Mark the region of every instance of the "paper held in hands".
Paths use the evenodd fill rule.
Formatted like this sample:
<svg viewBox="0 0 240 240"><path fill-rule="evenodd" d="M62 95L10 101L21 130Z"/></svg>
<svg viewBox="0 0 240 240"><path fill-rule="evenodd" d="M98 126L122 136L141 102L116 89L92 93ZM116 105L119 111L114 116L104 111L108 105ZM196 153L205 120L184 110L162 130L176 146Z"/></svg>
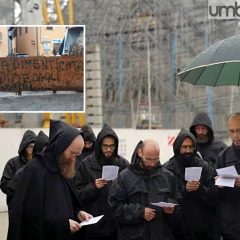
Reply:
<svg viewBox="0 0 240 240"><path fill-rule="evenodd" d="M202 167L188 167L186 168L185 169L185 180L190 182L193 181L199 181L201 177L202 169Z"/></svg>
<svg viewBox="0 0 240 240"><path fill-rule="evenodd" d="M103 166L102 174L102 178L106 180L114 180L116 179L118 174L119 168L118 166L109 165L107 166Z"/></svg>
<svg viewBox="0 0 240 240"><path fill-rule="evenodd" d="M236 176L237 178L238 174L236 170L235 166L232 166L228 167L217 169L216 170L218 174L219 178L216 179L215 184L216 185L230 187L234 187Z"/></svg>
<svg viewBox="0 0 240 240"><path fill-rule="evenodd" d="M161 207L173 207L179 204L171 203L163 202L159 202L157 203L150 203L153 205Z"/></svg>
<svg viewBox="0 0 240 240"><path fill-rule="evenodd" d="M89 225L97 223L104 215L99 215L101 216L94 217L90 219L87 221L82 221L80 224L81 227L87 225Z"/></svg>

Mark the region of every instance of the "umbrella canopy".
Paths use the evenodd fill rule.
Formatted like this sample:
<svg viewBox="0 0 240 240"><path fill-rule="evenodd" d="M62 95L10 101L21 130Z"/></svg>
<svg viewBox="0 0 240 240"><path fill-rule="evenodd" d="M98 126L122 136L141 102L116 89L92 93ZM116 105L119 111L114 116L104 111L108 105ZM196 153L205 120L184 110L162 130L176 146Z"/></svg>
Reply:
<svg viewBox="0 0 240 240"><path fill-rule="evenodd" d="M220 41L214 44L196 56L188 67L178 74L181 81L190 83L195 85L212 86L239 86L240 82L240 35L237 35Z"/></svg>

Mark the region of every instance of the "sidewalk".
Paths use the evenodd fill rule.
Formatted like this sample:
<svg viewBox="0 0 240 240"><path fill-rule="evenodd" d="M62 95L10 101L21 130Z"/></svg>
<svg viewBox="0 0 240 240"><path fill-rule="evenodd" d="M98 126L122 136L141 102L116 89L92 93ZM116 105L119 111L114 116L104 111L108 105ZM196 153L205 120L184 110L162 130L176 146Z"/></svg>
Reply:
<svg viewBox="0 0 240 240"><path fill-rule="evenodd" d="M0 240L6 240L7 238L8 222L8 212L0 212L0 224L1 222L0 227Z"/></svg>
<svg viewBox="0 0 240 240"><path fill-rule="evenodd" d="M83 111L84 109L84 94L80 92L72 94L60 94L60 93L48 95L26 95L18 96L4 97L0 97L0 110L3 111L45 111L49 112L54 111L76 111L74 112Z"/></svg>

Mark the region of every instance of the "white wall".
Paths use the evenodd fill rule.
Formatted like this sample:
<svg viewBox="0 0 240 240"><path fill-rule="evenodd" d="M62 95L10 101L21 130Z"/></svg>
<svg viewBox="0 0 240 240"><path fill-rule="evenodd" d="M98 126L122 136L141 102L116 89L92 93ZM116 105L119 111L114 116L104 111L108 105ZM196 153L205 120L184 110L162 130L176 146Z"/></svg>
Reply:
<svg viewBox="0 0 240 240"><path fill-rule="evenodd" d="M141 140L148 138L152 138L158 141L160 145L161 150L160 154L160 158L162 163L166 162L173 154L172 149L172 144L179 131L180 130L147 130L125 129L114 129L117 134L119 138L119 154L124 157L129 161L131 161L131 157L137 143ZM16 156L18 151L19 145L23 135L26 129L19 129L13 128L15 129L0 129L0 146L1 151L0 160L0 176L1 176L6 163L10 158ZM0 191L0 212L7 210L5 194ZM38 133L41 129L32 129L36 134ZM97 136L99 129L93 129ZM47 135L48 133L48 129L42 129Z"/></svg>

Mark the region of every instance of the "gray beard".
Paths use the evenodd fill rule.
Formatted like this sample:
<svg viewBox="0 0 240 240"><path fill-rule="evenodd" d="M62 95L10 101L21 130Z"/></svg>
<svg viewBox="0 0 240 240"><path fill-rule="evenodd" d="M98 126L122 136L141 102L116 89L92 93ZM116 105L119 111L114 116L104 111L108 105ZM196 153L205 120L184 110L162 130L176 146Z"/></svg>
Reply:
<svg viewBox="0 0 240 240"><path fill-rule="evenodd" d="M196 142L202 144L203 143L207 143L209 139L208 136L209 135L198 135L196 138Z"/></svg>
<svg viewBox="0 0 240 240"><path fill-rule="evenodd" d="M64 156L60 156L58 159L58 164L60 171L60 173L64 178L69 179L73 178L75 176L76 172L75 168L75 164L69 163L62 157Z"/></svg>

